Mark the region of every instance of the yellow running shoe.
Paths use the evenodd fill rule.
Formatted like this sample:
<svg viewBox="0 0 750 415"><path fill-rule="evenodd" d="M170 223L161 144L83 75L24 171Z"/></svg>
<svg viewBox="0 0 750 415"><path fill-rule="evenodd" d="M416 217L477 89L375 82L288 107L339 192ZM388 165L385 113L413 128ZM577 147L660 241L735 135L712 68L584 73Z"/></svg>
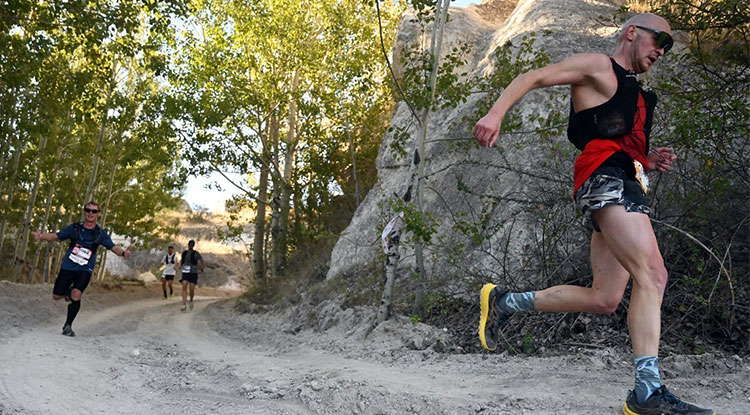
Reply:
<svg viewBox="0 0 750 415"><path fill-rule="evenodd" d="M507 321L509 314L504 313L496 308L496 301L505 294L505 291L498 288L495 284L488 283L483 286L480 293L480 317L478 333L481 344L486 349L492 351L496 350L500 327Z"/></svg>

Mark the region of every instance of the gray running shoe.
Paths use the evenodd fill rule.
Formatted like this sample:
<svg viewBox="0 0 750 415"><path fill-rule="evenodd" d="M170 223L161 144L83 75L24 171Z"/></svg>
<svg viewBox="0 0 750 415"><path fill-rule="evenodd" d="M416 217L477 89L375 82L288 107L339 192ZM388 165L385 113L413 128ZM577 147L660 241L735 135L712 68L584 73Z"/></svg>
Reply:
<svg viewBox="0 0 750 415"><path fill-rule="evenodd" d="M649 398L642 404L638 404L635 395L634 391L630 391L626 400L623 406L623 413L626 415L716 415L715 410L701 408L691 404L684 402L675 396L663 385L660 388L653 392Z"/></svg>
<svg viewBox="0 0 750 415"><path fill-rule="evenodd" d="M194 306L192 299L189 303L189 309L192 310L193 310Z"/></svg>
<svg viewBox="0 0 750 415"><path fill-rule="evenodd" d="M183 312L187 310L187 308L185 304L183 304L180 310L183 311Z"/></svg>
<svg viewBox="0 0 750 415"><path fill-rule="evenodd" d="M71 337L75 337L75 334L70 325L64 325L62 332L62 336L63 335Z"/></svg>

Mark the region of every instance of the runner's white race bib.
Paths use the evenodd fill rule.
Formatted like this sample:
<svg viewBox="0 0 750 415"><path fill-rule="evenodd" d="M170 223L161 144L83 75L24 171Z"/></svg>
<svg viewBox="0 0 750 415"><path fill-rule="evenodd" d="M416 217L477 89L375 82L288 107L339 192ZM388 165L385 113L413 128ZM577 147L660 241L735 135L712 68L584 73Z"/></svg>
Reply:
<svg viewBox="0 0 750 415"><path fill-rule="evenodd" d="M69 258L75 263L82 265L87 265L92 254L92 252L90 249L83 247L77 244L72 250Z"/></svg>
<svg viewBox="0 0 750 415"><path fill-rule="evenodd" d="M182 268L182 273L190 273L191 269L191 266L189 265L184 265Z"/></svg>
<svg viewBox="0 0 750 415"><path fill-rule="evenodd" d="M643 166L640 162L634 160L635 171L636 173L636 178L645 193L648 193L649 180L645 170Z"/></svg>

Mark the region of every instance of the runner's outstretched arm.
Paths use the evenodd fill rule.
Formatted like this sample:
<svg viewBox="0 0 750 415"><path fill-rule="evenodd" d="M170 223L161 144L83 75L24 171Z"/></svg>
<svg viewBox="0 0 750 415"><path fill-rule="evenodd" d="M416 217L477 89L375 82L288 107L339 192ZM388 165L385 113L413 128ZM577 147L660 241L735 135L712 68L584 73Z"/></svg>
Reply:
<svg viewBox="0 0 750 415"><path fill-rule="evenodd" d="M56 241L59 239L58 238L56 233L42 233L38 231L33 231L32 235L35 241L41 241L39 240L50 242Z"/></svg>
<svg viewBox="0 0 750 415"><path fill-rule="evenodd" d="M481 146L492 147L497 140L503 119L509 110L532 89L542 88L556 85L595 86L597 78L611 71L611 65L607 56L603 54L584 53L571 56L560 62L552 64L542 68L529 71L518 76L505 88L493 106L486 115L477 122L472 131Z"/></svg>
<svg viewBox="0 0 750 415"><path fill-rule="evenodd" d="M126 249L120 246L117 245L112 247L111 251L116 254L116 255L125 257L126 259L130 259L131 255L130 246Z"/></svg>

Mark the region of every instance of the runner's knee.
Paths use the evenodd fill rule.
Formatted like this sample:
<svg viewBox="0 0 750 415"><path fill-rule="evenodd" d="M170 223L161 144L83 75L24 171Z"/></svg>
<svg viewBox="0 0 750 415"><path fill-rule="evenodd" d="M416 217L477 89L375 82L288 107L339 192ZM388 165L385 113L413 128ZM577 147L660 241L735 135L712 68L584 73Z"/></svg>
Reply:
<svg viewBox="0 0 750 415"><path fill-rule="evenodd" d="M640 278L634 278L639 287L643 289L653 290L662 295L665 290L668 278L668 273L665 267L663 265L651 268L644 272Z"/></svg>
<svg viewBox="0 0 750 415"><path fill-rule="evenodd" d="M593 289L592 290L594 294L590 297L590 303L589 312L600 314L610 314L614 312L620 304L623 295L623 291L618 294L617 292L606 292L601 290Z"/></svg>
<svg viewBox="0 0 750 415"><path fill-rule="evenodd" d="M599 314L612 314L617 308L621 300L621 296L618 297L610 296L608 297L604 297L596 298L593 304L593 312Z"/></svg>
<svg viewBox="0 0 750 415"><path fill-rule="evenodd" d="M665 267L661 266L655 270L655 281L657 286L661 293L665 291L668 279L668 273Z"/></svg>

